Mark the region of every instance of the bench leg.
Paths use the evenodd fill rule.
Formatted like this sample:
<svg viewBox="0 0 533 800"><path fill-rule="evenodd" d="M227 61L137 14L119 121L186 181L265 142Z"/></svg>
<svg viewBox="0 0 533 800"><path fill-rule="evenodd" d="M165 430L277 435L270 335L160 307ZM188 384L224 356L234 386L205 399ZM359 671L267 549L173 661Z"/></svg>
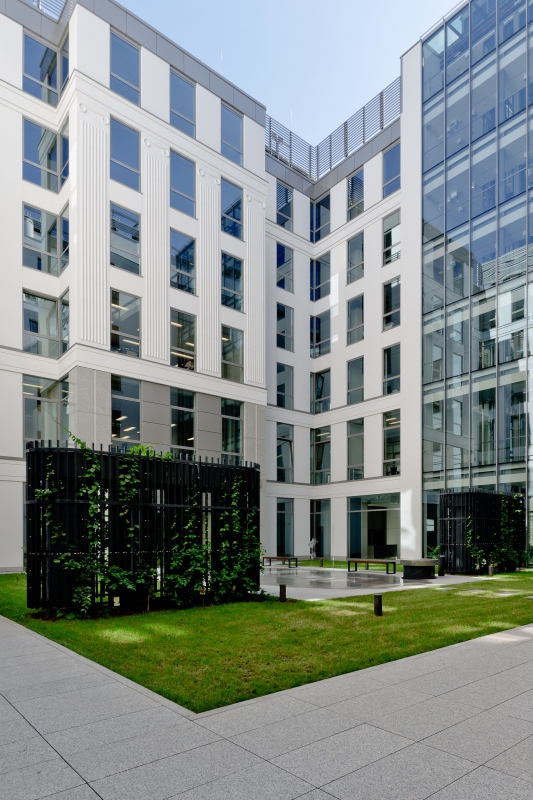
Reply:
<svg viewBox="0 0 533 800"><path fill-rule="evenodd" d="M365 565L365 570L368 570L369 569L369 565L367 562Z"/></svg>
<svg viewBox="0 0 533 800"><path fill-rule="evenodd" d="M393 565L393 574L396 574L396 570L397 566L395 562Z"/></svg>

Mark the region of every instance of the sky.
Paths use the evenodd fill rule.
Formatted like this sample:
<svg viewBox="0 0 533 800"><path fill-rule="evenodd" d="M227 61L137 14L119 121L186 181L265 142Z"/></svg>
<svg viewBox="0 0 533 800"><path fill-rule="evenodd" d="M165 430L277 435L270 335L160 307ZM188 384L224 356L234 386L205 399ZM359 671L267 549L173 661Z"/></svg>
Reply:
<svg viewBox="0 0 533 800"><path fill-rule="evenodd" d="M118 0L127 8L260 102L265 104L270 115L312 144L316 144L400 75L400 56L456 5L453 0L297 0L152 0Z"/></svg>

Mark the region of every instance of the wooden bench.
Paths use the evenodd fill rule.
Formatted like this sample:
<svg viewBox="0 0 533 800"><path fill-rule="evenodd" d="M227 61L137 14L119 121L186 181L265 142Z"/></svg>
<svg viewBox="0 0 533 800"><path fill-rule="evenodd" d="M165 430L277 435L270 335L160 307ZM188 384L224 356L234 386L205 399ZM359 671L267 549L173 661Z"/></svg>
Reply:
<svg viewBox="0 0 533 800"><path fill-rule="evenodd" d="M397 564L396 559L385 559L371 558L367 559L363 558L351 558L347 559L348 567L348 572L352 571L350 567L351 564L354 564L354 571L357 571L357 564L365 564L365 569L368 570L370 564L386 564L386 574L390 574L389 567L391 564L393 568L392 574L396 574L396 566Z"/></svg>
<svg viewBox="0 0 533 800"><path fill-rule="evenodd" d="M288 562L289 568L294 567L298 568L298 557L280 556L263 556L263 566L265 566L265 561L268 560L270 567L272 565L272 561L280 561L283 563Z"/></svg>

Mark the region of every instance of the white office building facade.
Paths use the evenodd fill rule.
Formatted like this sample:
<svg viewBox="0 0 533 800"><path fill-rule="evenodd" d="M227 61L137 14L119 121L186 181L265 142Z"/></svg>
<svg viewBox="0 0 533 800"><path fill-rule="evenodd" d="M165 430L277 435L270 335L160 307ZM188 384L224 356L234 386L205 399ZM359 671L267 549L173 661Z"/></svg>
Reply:
<svg viewBox="0 0 533 800"><path fill-rule="evenodd" d="M465 187L452 185L464 150L458 140L449 151L443 143L459 125L451 110L461 80L474 82L474 65L463 68L478 15L494 3L473 1L403 55L401 77L315 148L268 117L265 107L111 0L86 0L33 7L22 0L0 3L0 125L3 132L1 208L3 313L0 318L0 570L21 569L24 544L25 442L35 439L65 441L69 432L91 445L123 447L139 442L188 457L261 465L261 537L267 554L309 556L311 544L317 556L418 557L437 541L438 495L445 488L474 486L475 437L482 414L483 472L514 470L514 489L527 493L527 478L518 480L517 465L490 466L490 415L498 417L487 394L472 400L474 366L458 350L478 347L463 324L480 298L468 289L458 298L460 250L465 274L484 273L487 310L500 285L489 286L491 267L469 266L470 243L450 250L446 269L443 254L453 237L450 225L476 227L473 217L462 218ZM526 472L527 378L521 396L509 389L505 402L520 406L508 462L521 456L522 477ZM528 282L507 266L516 284L508 323L525 330L528 308L517 309ZM503 58L507 40L526 35L527 14L503 43L484 44L483 58ZM527 353L516 336L499 350L527 373ZM498 201L526 204L526 177ZM481 135L504 136L507 118L481 124ZM496 397L509 382L493 353ZM489 335L483 333L483 368L491 369ZM525 120L529 95L514 101ZM469 165L474 146L462 131ZM490 212L490 193L485 190L481 213ZM503 30L495 10L495 29Z"/></svg>

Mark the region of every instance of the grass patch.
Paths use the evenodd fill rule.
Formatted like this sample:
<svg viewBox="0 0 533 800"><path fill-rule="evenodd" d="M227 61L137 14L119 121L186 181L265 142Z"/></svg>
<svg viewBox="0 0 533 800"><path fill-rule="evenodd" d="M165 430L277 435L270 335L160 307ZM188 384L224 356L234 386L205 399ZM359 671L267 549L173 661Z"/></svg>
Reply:
<svg viewBox="0 0 533 800"><path fill-rule="evenodd" d="M348 561L323 559L323 567L328 569L335 568L343 569L347 570L348 566ZM320 563L321 559L305 560L298 559L298 565L304 567L321 567ZM368 568L372 571L386 572L386 565L376 564L371 564ZM365 571L365 564L357 564L358 571ZM403 567L404 566L397 564L396 569L397 573L403 572ZM354 572L354 565L351 565L351 571Z"/></svg>
<svg viewBox="0 0 533 800"><path fill-rule="evenodd" d="M47 621L31 617L26 606L26 580L24 575L0 575L0 614L7 617L192 710L199 712L401 658L532 622L533 618L533 571L495 577L486 583L475 583L476 594L471 594L473 584L462 584L443 592L430 588L383 594L383 618L373 617L373 596L363 596L313 602L293 601L281 604L274 598L263 601L90 620L69 620ZM512 596L499 594L511 590Z"/></svg>

